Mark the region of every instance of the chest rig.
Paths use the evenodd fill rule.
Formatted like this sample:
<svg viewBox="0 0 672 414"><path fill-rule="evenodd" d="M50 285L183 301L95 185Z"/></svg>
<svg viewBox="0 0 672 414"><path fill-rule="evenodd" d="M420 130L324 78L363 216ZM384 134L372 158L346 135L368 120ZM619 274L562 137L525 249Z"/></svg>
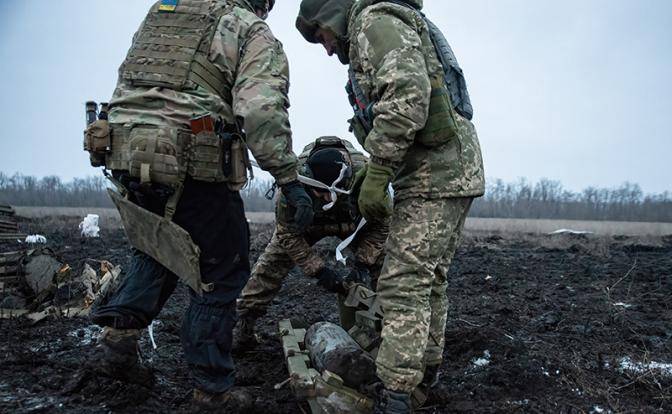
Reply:
<svg viewBox="0 0 672 414"><path fill-rule="evenodd" d="M440 29L419 10L402 0L381 0L373 3L392 3L412 10L421 20L423 28L418 31L425 54L436 54L442 69L442 73L438 74L429 73L431 88L429 115L425 127L416 134L416 142L431 147L441 145L455 136L457 132L457 123L455 119L455 113L469 120L473 119L473 111L463 72L459 65L452 49ZM357 79L355 72L351 66L346 90L355 115L352 126L353 132L366 135L373 129L374 115L374 107L377 102L373 102L368 98ZM363 137L358 137L361 142L365 141Z"/></svg>

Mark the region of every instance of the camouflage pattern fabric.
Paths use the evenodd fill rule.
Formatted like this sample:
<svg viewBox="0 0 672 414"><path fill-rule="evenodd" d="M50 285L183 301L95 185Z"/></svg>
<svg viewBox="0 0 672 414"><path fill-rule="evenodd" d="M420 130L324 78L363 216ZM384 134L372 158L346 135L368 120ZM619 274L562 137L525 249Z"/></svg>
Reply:
<svg viewBox="0 0 672 414"><path fill-rule="evenodd" d="M433 46L423 43L420 33L427 30L424 21L412 10L396 4L371 0L359 0L352 6L348 28L350 65L359 84L368 101L376 103L373 108L374 121L372 130L367 136L363 145L378 165L390 166L397 171L393 184L397 201L413 197L435 198L480 196L484 193L484 174L480 146L474 126L471 122L455 113L458 130L457 137L440 146L429 149L416 142L416 134L423 129L428 118L431 90L430 77L441 76L442 68ZM422 8L422 0L406 1Z"/></svg>
<svg viewBox="0 0 672 414"><path fill-rule="evenodd" d="M196 114L212 113L230 123L242 120L247 136L247 144L262 169L269 171L280 186L296 179L296 157L292 150L292 141L287 109L289 105L288 95L289 79L288 63L281 44L273 35L268 25L254 14L252 5L247 0L235 0L233 11L220 19L208 56L213 65L219 69L231 88L231 96L217 96L198 86L192 90L180 92L169 88L134 86L120 77L110 103L109 119L111 124L127 127L135 125L151 125L171 127L184 130L190 127L189 120Z"/></svg>
<svg viewBox="0 0 672 414"><path fill-rule="evenodd" d="M448 303L446 292L448 270L457 247L467 214L473 198L455 198L428 200L420 198L409 198L398 203L393 214L389 238L385 247L386 255L377 287L377 295L384 312L382 340L377 357L377 374L388 389L411 393L423 379L424 366L441 364L445 341L445 332Z"/></svg>
<svg viewBox="0 0 672 414"><path fill-rule="evenodd" d="M265 314L267 308L281 287L284 279L295 265L299 266L305 276L314 277L324 265L324 260L311 248L314 244L326 237L335 237L343 239L352 234L355 230L357 223L353 221L333 224L313 225L304 233L293 232L286 224L278 221L271 240L253 267L251 277L244 289L238 302L238 309L242 317L249 315L255 317ZM376 277L376 268L380 269L382 252L388 232L389 221L368 223L360 232L351 246L356 261L369 265L375 270L372 279Z"/></svg>
<svg viewBox="0 0 672 414"><path fill-rule="evenodd" d="M327 211L322 210L323 201L314 201L315 218L312 225L303 233L296 232L292 223L294 215L293 209L282 196L278 197L276 204L276 228L272 238L253 268L251 277L238 302L238 309L242 316L248 315L257 317L265 313L266 309L281 287L282 281L296 264L307 277L315 277L325 264L323 259L311 246L326 237L346 238L354 232L361 217L357 209L358 186L361 182L352 182L353 191L349 196L340 195L334 207ZM382 263L382 250L388 235L389 219L366 223L351 245L356 261L371 267L374 271L371 277L375 279ZM308 144L300 158L302 164L306 162L308 152L313 148L313 144ZM360 153L362 160L355 160L353 175L364 166L363 157ZM357 151L348 144L348 151Z"/></svg>

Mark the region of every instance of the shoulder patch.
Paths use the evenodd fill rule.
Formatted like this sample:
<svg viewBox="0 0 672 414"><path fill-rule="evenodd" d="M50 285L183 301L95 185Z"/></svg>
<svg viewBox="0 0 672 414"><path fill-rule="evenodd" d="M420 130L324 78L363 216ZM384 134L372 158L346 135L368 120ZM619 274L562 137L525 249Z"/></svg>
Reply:
<svg viewBox="0 0 672 414"><path fill-rule="evenodd" d="M178 5L179 0L162 0L159 6L159 11L166 12L175 12L176 9Z"/></svg>

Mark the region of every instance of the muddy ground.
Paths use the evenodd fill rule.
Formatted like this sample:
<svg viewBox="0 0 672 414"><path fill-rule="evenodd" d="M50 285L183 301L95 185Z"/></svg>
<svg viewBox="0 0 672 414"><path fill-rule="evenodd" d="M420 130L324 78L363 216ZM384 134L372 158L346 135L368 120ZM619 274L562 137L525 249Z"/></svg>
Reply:
<svg viewBox="0 0 672 414"><path fill-rule="evenodd" d="M672 336L672 237L641 239L629 237L499 235L470 232L457 253L451 273L449 292L451 302L441 383L422 412L589 412L672 412L672 365ZM182 286L170 300L154 325L158 349L153 350L146 334L141 345L143 357L156 370L157 384L150 390L91 375L82 367L91 362L98 330L85 319L51 319L32 325L24 319L0 320L0 412L199 412L190 404L191 385L178 338L180 321L187 304L187 291ZM276 321L282 318L302 318L308 321L336 320L336 301L298 273L293 271L261 326L265 346L236 356L239 383L255 396L255 413L299 413L304 410L286 387L276 391L273 386L288 378L276 333ZM80 239L75 219L47 218L20 222L23 232L44 234L61 258L79 273L85 262L102 259L126 266L131 258L122 230L103 230L101 239ZM258 256L272 235L270 225L253 226L253 260ZM18 243L0 244L0 252L21 248ZM327 242L318 247L327 254L332 243Z"/></svg>

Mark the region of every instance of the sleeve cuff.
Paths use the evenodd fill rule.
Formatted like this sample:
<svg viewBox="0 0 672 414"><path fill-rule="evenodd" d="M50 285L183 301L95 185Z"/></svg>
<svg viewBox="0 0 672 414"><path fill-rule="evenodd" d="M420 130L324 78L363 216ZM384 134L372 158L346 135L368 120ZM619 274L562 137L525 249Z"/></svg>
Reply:
<svg viewBox="0 0 672 414"><path fill-rule="evenodd" d="M397 162L385 159L375 156L371 155L370 162L384 167L388 167L392 169L392 170L396 172L401 164L400 162Z"/></svg>
<svg viewBox="0 0 672 414"><path fill-rule="evenodd" d="M278 176L274 177L278 186L281 186L289 183L298 179L298 177L297 173L294 169L291 173Z"/></svg>

